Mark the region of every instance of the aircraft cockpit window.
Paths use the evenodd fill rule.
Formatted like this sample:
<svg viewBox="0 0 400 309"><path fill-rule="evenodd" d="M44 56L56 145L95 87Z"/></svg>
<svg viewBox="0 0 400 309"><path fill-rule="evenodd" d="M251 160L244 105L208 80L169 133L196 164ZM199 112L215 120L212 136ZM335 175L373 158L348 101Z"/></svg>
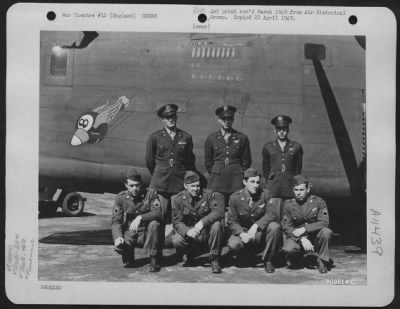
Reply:
<svg viewBox="0 0 400 309"><path fill-rule="evenodd" d="M57 45L52 48L50 63L50 74L51 76L60 77L66 77L67 73L68 61L68 49L63 48Z"/></svg>

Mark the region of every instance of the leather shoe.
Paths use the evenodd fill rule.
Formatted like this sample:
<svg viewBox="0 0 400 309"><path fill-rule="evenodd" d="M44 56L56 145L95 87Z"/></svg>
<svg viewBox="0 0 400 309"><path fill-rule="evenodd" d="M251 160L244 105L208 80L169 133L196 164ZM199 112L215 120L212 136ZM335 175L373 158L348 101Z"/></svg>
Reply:
<svg viewBox="0 0 400 309"><path fill-rule="evenodd" d="M124 252L122 255L122 261L125 268L131 268L135 267L135 259L133 254L131 251L130 253Z"/></svg>
<svg viewBox="0 0 400 309"><path fill-rule="evenodd" d="M212 257L211 261L211 265L212 273L216 273L214 274L220 273L222 272L221 268L219 264L219 260L218 257Z"/></svg>
<svg viewBox="0 0 400 309"><path fill-rule="evenodd" d="M328 271L327 267L324 261L319 258L317 260L317 264L319 272L322 273L327 273Z"/></svg>
<svg viewBox="0 0 400 309"><path fill-rule="evenodd" d="M304 266L301 259L297 254L292 254L294 255L287 255L286 258L286 262L287 268L292 269L300 269Z"/></svg>
<svg viewBox="0 0 400 309"><path fill-rule="evenodd" d="M152 272L159 272L161 268L160 264L158 262L156 257L154 256L150 256L150 266L149 271Z"/></svg>
<svg viewBox="0 0 400 309"><path fill-rule="evenodd" d="M194 263L194 256L192 254L188 253L183 256L183 266L185 267L192 266Z"/></svg>
<svg viewBox="0 0 400 309"><path fill-rule="evenodd" d="M236 255L235 260L235 266L238 268L243 268L247 266L248 264L248 258L245 256L241 254L237 254L239 255Z"/></svg>
<svg viewBox="0 0 400 309"><path fill-rule="evenodd" d="M270 261L267 261L264 266L264 269L266 273L273 273L275 272L275 268L274 267Z"/></svg>

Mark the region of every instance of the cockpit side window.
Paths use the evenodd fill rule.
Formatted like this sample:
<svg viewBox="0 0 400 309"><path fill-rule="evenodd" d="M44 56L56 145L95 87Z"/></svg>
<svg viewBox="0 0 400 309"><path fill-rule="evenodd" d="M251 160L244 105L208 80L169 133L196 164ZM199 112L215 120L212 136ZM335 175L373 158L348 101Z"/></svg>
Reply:
<svg viewBox="0 0 400 309"><path fill-rule="evenodd" d="M71 86L72 84L72 76L74 55L74 51L68 48L63 47L62 42L44 41L41 47L41 58L43 61L41 68L43 71L43 80L44 85Z"/></svg>
<svg viewBox="0 0 400 309"><path fill-rule="evenodd" d="M57 45L52 48L51 56L50 61L50 72L49 72L51 76L60 77L66 77L67 75L68 63L68 56L69 52L68 49L65 49Z"/></svg>

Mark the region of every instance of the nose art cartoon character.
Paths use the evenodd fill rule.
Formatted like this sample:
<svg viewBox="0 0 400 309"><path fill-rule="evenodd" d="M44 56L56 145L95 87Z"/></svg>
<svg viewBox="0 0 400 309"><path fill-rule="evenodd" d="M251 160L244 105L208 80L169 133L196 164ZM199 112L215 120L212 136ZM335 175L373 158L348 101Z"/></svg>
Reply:
<svg viewBox="0 0 400 309"><path fill-rule="evenodd" d="M86 112L80 116L76 123L76 130L71 140L71 146L78 146L87 143L94 144L98 143L105 138L108 130L116 121L118 113L128 107L130 102L126 96L120 96L116 102L110 103L108 99L107 102Z"/></svg>

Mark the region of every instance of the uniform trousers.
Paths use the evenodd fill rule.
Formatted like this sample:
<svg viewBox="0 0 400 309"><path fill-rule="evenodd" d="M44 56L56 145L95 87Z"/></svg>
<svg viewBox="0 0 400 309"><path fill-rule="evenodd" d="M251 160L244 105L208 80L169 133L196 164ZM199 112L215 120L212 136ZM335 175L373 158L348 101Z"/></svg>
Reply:
<svg viewBox="0 0 400 309"><path fill-rule="evenodd" d="M178 252L182 254L191 254L195 253L199 250L202 245L208 244L210 255L215 256L220 256L222 251L223 231L223 224L219 221L215 221L211 226L203 228L199 235L197 237L193 238L187 236L183 237L179 233L175 233L172 237L172 243Z"/></svg>
<svg viewBox="0 0 400 309"><path fill-rule="evenodd" d="M332 236L332 230L325 227L320 230L315 232L308 233L307 238L310 240L314 247L314 252L317 253L319 258L325 262L329 262L330 258L328 244L329 246L329 241ZM282 250L288 254L289 256L299 254L303 251L300 241L295 241L295 240L284 235L283 240L283 246Z"/></svg>
<svg viewBox="0 0 400 309"><path fill-rule="evenodd" d="M154 256L159 255L162 249L162 244L160 241L160 237L162 233L161 226L159 222L155 221L151 221L146 227L139 227L137 231L127 230L124 234L125 247L124 254L130 257L133 257L135 247L143 248L149 251L150 256Z"/></svg>
<svg viewBox="0 0 400 309"><path fill-rule="evenodd" d="M160 229L161 228L162 232L160 236L160 240L161 247L169 247L172 245L170 244L171 240L169 236L166 240L165 233L165 226L171 224L172 213L171 196L177 193L162 192L158 192L159 195L161 199L161 203L162 221ZM162 255L162 251L161 250L160 255L161 256Z"/></svg>
<svg viewBox="0 0 400 309"><path fill-rule="evenodd" d="M268 224L267 228L262 231L257 231L254 239L246 244L240 237L232 234L228 241L228 246L231 251L236 255L242 254L244 250L253 250L258 252L264 249L263 253L262 258L264 262L269 261L276 257L280 247L282 240L282 235L279 223L273 222Z"/></svg>

